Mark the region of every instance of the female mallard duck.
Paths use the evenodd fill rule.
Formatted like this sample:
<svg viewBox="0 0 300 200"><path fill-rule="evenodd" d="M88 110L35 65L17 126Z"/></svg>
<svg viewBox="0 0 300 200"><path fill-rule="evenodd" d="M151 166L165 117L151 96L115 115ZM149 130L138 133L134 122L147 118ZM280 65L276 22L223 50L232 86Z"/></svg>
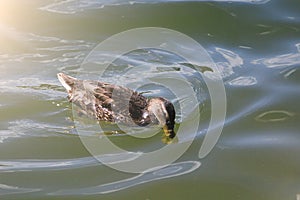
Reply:
<svg viewBox="0 0 300 200"><path fill-rule="evenodd" d="M57 76L62 85L64 86L68 93L68 97L69 101L80 107L85 114L93 117L100 121L106 121L118 123L130 124L134 123L140 126L153 125L159 125L163 128L165 135L171 139L175 137L174 127L175 121L175 110L173 104L169 101L161 97L153 98L148 99L139 93L128 88L103 82L80 80L62 73L58 73Z"/></svg>

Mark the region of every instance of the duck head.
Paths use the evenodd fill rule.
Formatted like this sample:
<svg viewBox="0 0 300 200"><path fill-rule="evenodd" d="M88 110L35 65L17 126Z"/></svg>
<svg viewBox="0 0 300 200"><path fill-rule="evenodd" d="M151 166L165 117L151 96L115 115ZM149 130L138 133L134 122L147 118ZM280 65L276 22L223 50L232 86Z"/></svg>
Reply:
<svg viewBox="0 0 300 200"><path fill-rule="evenodd" d="M164 135L171 139L173 139L175 136L174 128L175 122L175 110L173 104L169 101L163 98L159 97L157 98L153 98L149 100L148 107L148 111L150 115L154 116L159 123L159 125L163 127Z"/></svg>

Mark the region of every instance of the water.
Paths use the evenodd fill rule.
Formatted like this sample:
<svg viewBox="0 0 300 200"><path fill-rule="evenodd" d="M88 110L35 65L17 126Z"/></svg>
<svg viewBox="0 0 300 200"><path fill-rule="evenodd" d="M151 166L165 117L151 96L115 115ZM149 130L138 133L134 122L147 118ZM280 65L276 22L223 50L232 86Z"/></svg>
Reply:
<svg viewBox="0 0 300 200"><path fill-rule="evenodd" d="M0 148L0 199L169 199L294 199L299 198L300 162L299 156L300 146L299 123L300 37L300 2L296 0L234 1L108 1L47 1L32 0L28 1L0 1L0 8ZM74 126L72 108L66 98L66 94L56 77L56 73L63 72L72 75L86 73L93 79L93 72L81 72L80 65L92 49L100 42L112 35L130 29L141 27L163 27L182 32L200 43L208 51L221 73L225 85L227 101L227 110L224 128L216 145L205 158L199 159L198 154L206 133L211 111L208 91L200 76L190 66L182 64L183 60L172 54L153 50L133 52L114 62L106 72L106 81L119 81L132 87L144 81L144 77L171 76L176 73L180 73L188 79L196 93L201 115L200 128L195 137L191 134L191 127L195 124L192 113L193 107L186 106L182 113L178 112L176 127L184 127L185 134L181 135L177 144L173 144L174 149L178 145L193 141L191 145L180 158L167 167L138 174L124 173L110 168L98 162L83 145ZM152 151L165 147L159 134L147 139L135 138L128 135L116 134L110 136L115 143L131 152L126 154L106 154L99 158L108 163L127 162ZM179 102L187 102L188 96L175 97L168 89L158 85L149 84L137 89L149 96L164 96L170 98L178 110ZM144 65L148 69L143 71L129 71L136 65ZM115 127L106 124L106 132L114 133ZM91 138L98 138L103 133L89 133ZM113 52L106 52L103 62L113 55Z"/></svg>

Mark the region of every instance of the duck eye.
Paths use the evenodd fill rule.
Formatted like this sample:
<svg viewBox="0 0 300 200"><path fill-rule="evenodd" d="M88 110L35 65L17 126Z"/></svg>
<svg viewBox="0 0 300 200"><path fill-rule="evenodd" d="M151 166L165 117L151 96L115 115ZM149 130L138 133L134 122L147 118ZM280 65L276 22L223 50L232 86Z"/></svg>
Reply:
<svg viewBox="0 0 300 200"><path fill-rule="evenodd" d="M166 125L171 125L171 122L168 118L166 121Z"/></svg>

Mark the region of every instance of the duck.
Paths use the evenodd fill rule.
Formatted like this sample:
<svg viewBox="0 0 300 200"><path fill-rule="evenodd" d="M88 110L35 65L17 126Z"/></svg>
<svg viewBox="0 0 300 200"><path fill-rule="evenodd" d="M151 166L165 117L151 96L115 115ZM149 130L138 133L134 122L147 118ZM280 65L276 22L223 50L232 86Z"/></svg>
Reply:
<svg viewBox="0 0 300 200"><path fill-rule="evenodd" d="M141 127L152 125L156 125L163 129L164 134L163 137L172 140L176 135L174 130L176 113L173 104L165 98L161 97L157 97L147 98L140 93L129 88L104 82L92 80L81 80L63 73L58 73L57 78L68 93L67 97L69 101L79 107L82 113L99 121L103 121L115 123L121 123L127 125L137 125Z"/></svg>

